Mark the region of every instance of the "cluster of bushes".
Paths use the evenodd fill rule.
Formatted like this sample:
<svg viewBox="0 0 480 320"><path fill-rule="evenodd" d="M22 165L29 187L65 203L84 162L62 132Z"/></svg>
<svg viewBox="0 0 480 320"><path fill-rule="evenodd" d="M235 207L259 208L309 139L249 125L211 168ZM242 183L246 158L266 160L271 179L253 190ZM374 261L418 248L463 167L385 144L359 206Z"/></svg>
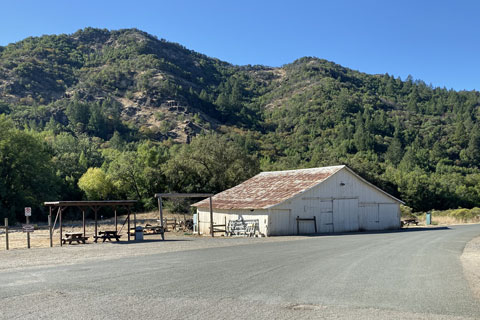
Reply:
<svg viewBox="0 0 480 320"><path fill-rule="evenodd" d="M437 210L432 210L431 212L433 217L450 217L455 219L461 222L480 222L480 208L476 207L475 207L471 209L462 208L446 210L441 211Z"/></svg>

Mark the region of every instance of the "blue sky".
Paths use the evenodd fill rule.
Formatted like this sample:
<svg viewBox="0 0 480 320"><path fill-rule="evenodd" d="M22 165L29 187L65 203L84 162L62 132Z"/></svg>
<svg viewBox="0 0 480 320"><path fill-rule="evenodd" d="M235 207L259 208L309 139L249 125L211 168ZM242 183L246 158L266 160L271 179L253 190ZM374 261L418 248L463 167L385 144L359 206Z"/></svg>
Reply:
<svg viewBox="0 0 480 320"><path fill-rule="evenodd" d="M114 29L134 27L168 40L182 44L188 48L238 65L257 64L280 66L303 56L314 56L330 60L347 67L367 73L387 73L404 78L410 74L415 78L437 86L464 90L480 89L480 1L444 0L360 1L335 0L329 1L252 1L248 0L236 1L189 1L183 0L171 1L116 1L102 0L64 1L12 0L2 4L0 15L0 46L29 37L47 34L72 33L87 26Z"/></svg>

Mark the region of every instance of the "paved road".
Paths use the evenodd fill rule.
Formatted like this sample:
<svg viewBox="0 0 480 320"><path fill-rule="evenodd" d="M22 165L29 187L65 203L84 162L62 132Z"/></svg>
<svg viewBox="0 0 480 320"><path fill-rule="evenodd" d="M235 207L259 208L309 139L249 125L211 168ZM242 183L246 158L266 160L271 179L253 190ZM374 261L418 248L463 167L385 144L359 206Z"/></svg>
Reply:
<svg viewBox="0 0 480 320"><path fill-rule="evenodd" d="M363 319L448 319L464 318L480 319L480 303L475 300L464 277L459 257L466 243L480 234L480 224L419 231L311 237L300 240L166 253L64 266L34 267L3 271L0 275L0 319L109 319L113 318L128 319L198 319L205 318L222 319L249 318L290 319L306 318Z"/></svg>

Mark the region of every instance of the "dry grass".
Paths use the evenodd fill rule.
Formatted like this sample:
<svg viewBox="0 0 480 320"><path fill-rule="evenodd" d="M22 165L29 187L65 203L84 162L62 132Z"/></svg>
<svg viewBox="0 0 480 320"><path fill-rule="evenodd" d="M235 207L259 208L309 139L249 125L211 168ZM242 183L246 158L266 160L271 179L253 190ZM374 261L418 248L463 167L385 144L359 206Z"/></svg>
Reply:
<svg viewBox="0 0 480 320"><path fill-rule="evenodd" d="M459 219L455 217L449 216L442 216L432 215L432 225L453 225L475 223L480 223L480 219L479 218L467 219ZM420 216L419 218L418 216L419 225L424 225L426 224L426 220L425 216Z"/></svg>
<svg viewBox="0 0 480 320"><path fill-rule="evenodd" d="M39 225L37 229L32 233L30 233L30 240L31 248L42 248L49 247L50 244L48 226L46 225ZM9 249L16 249L27 248L27 234L23 232L20 226L9 228ZM136 213L137 225L144 226L147 224L156 225L159 218L158 212ZM63 232L83 232L82 221L63 220ZM98 231L111 230L115 230L114 218L98 221ZM122 230L122 226L127 216L118 216L118 230L122 236L122 240L127 238L127 223ZM86 220L86 236L90 237L88 242L92 242L95 228L93 220ZM60 246L59 226L57 221L57 225L53 235L53 246ZM6 246L6 238L4 230L0 229L0 250L5 250ZM184 221L184 216L180 214L165 213L163 218L175 218L179 221ZM133 213L131 219L133 227ZM186 219L190 218L187 214Z"/></svg>

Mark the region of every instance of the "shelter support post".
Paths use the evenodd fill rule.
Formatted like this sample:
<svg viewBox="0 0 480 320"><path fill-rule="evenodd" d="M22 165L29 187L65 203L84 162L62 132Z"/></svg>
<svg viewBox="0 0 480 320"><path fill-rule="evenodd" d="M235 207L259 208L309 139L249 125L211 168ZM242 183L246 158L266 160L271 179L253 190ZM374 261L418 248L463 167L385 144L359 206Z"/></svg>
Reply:
<svg viewBox="0 0 480 320"><path fill-rule="evenodd" d="M53 237L52 228L52 223L51 206L50 208L50 212L48 218L49 237L49 238L50 247L53 247L53 242L52 235Z"/></svg>
<svg viewBox="0 0 480 320"><path fill-rule="evenodd" d="M131 239L130 230L130 210L128 207L127 211L128 209L127 216L127 227L128 241L132 240Z"/></svg>
<svg viewBox="0 0 480 320"><path fill-rule="evenodd" d="M134 240L138 240L136 238L136 211L134 211Z"/></svg>
<svg viewBox="0 0 480 320"><path fill-rule="evenodd" d="M60 206L58 210L59 212L59 219L60 235L60 246L63 246L62 240L63 236L63 232L62 219L62 209Z"/></svg>
<svg viewBox="0 0 480 320"><path fill-rule="evenodd" d="M214 237L213 222L213 213L212 202L212 198L210 195L209 200L210 217L210 228L211 236Z"/></svg>
<svg viewBox="0 0 480 320"><path fill-rule="evenodd" d="M85 215L85 211L86 210L82 209L82 218L83 232L83 236L85 239L86 235L86 230Z"/></svg>
<svg viewBox="0 0 480 320"><path fill-rule="evenodd" d="M49 233L50 247L53 247L53 240L52 217L52 208L53 207L49 206L49 214L48 219Z"/></svg>
<svg viewBox="0 0 480 320"><path fill-rule="evenodd" d="M159 222L162 228L163 228L163 211L162 207L163 203L162 202L162 198L160 197L158 198L159 212Z"/></svg>
<svg viewBox="0 0 480 320"><path fill-rule="evenodd" d="M118 226L117 213L117 209L118 208L114 207L114 219L115 227L115 231L118 232L118 228L117 224Z"/></svg>
<svg viewBox="0 0 480 320"><path fill-rule="evenodd" d="M97 238L98 234L98 217L97 215L98 211L98 207L92 207L92 208L94 212L95 224L95 228L94 230L95 234L95 238Z"/></svg>

